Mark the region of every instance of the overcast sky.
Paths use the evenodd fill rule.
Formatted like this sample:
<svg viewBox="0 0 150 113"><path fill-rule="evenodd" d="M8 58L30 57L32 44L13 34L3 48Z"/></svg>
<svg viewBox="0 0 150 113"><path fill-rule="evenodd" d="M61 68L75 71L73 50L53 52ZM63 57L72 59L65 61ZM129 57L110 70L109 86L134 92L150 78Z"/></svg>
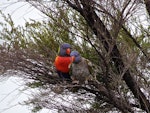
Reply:
<svg viewBox="0 0 150 113"><path fill-rule="evenodd" d="M41 20L44 19L44 15L41 12L34 8L26 2L14 2L19 0L1 0L0 3L0 9L1 9L3 13L8 14L9 14L13 17L12 18L16 25L22 25L26 22L24 21L29 21L31 19L37 20Z"/></svg>
<svg viewBox="0 0 150 113"><path fill-rule="evenodd" d="M27 106L22 106L19 104L17 103L20 103L27 99L28 97L28 93L26 92L21 92L20 90L24 89L23 88L21 80L18 78L11 77L11 78L5 80L1 78L0 79L0 113L30 113L30 111ZM1 9L4 14L9 14L11 15L13 20L15 23L15 25L19 25L23 26L25 22L25 21L29 21L31 19L37 20L39 21L43 19L44 19L44 15L32 7L27 3L23 2L16 3L14 2L18 0L0 0L0 11ZM48 109L43 111L39 113L49 113ZM0 21L2 21L2 19L0 16Z"/></svg>

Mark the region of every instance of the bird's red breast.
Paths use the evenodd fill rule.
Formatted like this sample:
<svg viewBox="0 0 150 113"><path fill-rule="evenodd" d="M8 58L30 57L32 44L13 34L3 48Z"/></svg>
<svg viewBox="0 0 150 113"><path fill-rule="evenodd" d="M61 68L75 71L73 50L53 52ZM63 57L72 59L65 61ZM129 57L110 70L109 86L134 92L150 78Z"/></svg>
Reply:
<svg viewBox="0 0 150 113"><path fill-rule="evenodd" d="M72 62L72 58L70 57L64 57L58 56L55 58L55 62L54 63L57 70L62 72L67 73L69 72L69 66Z"/></svg>

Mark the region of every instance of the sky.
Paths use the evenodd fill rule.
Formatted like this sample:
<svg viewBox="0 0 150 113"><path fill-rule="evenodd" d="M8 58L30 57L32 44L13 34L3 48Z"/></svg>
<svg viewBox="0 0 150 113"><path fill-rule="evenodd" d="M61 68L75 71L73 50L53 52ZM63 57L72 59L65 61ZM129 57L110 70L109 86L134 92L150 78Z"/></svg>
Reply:
<svg viewBox="0 0 150 113"><path fill-rule="evenodd" d="M24 25L25 21L29 21L31 19L37 20L39 21L44 19L45 17L42 13L33 7L31 7L31 5L26 2L15 2L19 0L1 0L0 3L0 8L4 14L10 14L13 20L16 25Z"/></svg>
<svg viewBox="0 0 150 113"><path fill-rule="evenodd" d="M23 87L24 88L22 84L23 84L21 78L12 77L8 78L0 78L0 113L31 113L28 106L23 106L18 103L22 103L24 100L28 99L29 95L27 91L22 91ZM16 26L19 25L23 26L25 22L31 20L29 19L33 19L39 21L45 19L45 16L40 12L34 8L32 7L27 3L24 2L14 3L18 0L1 0L0 3L0 11L1 9L3 13L7 15L8 14L10 14ZM44 110L39 113L51 113L47 110ZM2 17L0 17L0 21L2 21Z"/></svg>
<svg viewBox="0 0 150 113"><path fill-rule="evenodd" d="M23 89L22 85L18 85L21 84L18 82L20 82L19 78L11 77L8 80L8 78L6 79L5 77L5 80L1 78L0 85L0 113L28 113L30 112L27 107L28 106L23 106L18 103L19 102L21 103L22 102L28 98L27 94L24 93L26 92L22 93L21 94L21 89Z"/></svg>
<svg viewBox="0 0 150 113"><path fill-rule="evenodd" d="M29 90L23 90L24 88L23 83L24 83L22 79L17 77L9 77L11 78L6 78L2 79L1 77L0 82L0 113L31 113L29 106L21 105L22 103L23 105L23 101L27 100L30 95L31 91ZM53 113L49 111L51 110L44 109L38 113Z"/></svg>

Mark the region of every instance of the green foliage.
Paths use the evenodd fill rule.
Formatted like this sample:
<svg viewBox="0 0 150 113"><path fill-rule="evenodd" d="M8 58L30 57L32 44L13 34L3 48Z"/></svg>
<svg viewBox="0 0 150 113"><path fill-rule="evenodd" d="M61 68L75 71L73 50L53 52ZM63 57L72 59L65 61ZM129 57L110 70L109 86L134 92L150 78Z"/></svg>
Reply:
<svg viewBox="0 0 150 113"><path fill-rule="evenodd" d="M36 81L34 82L25 84L29 87L32 88L38 88L42 86L43 86L42 82L37 81L36 83Z"/></svg>
<svg viewBox="0 0 150 113"><path fill-rule="evenodd" d="M145 28L144 26L140 25L141 32L139 36L137 38L137 42L142 46L143 50L147 52L147 54L149 50L150 51L149 47L150 49L150 42L149 38L150 34L150 27Z"/></svg>
<svg viewBox="0 0 150 113"><path fill-rule="evenodd" d="M41 106L36 106L32 109L32 113L36 113L40 111L42 108Z"/></svg>
<svg viewBox="0 0 150 113"><path fill-rule="evenodd" d="M47 26L50 25L45 22L42 22L42 23L31 20L33 21L30 23L26 23L26 27L28 31L27 31L26 35L27 33L28 38L30 41L30 43L33 43L29 46L31 47L38 50L38 52L48 58L50 58L48 57L54 58L55 55L58 47L58 43L55 40L55 35L53 35L53 32L51 30L51 26Z"/></svg>
<svg viewBox="0 0 150 113"><path fill-rule="evenodd" d="M128 29L128 30L121 29L119 33L117 41L118 41L118 47L120 47L120 52L121 50L123 55L125 55L126 53L127 56L133 53L134 53L138 56L135 58L140 58L142 56L146 56L148 60L149 52L150 44L149 35L150 29L141 24L137 22L138 23L137 26L139 27L135 28L135 33L131 33L134 32L129 28L125 28ZM140 54L141 53L143 54Z"/></svg>

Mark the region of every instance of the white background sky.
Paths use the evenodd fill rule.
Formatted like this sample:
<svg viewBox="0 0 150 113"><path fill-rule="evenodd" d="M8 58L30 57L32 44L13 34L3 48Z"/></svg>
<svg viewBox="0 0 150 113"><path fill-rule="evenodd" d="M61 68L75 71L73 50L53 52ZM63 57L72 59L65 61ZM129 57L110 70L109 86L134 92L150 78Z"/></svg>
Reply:
<svg viewBox="0 0 150 113"><path fill-rule="evenodd" d="M6 14L10 14L12 17L12 18L16 25L22 25L26 22L24 21L29 21L30 19L34 19L39 21L40 20L44 19L44 15L40 12L34 8L32 7L31 6L31 5L26 2L15 2L20 0L1 0L0 3L0 10L2 10L2 12Z"/></svg>
<svg viewBox="0 0 150 113"><path fill-rule="evenodd" d="M21 81L17 78L12 77L10 78L5 80L1 78L0 79L0 113L31 113L27 106L22 106L18 103L20 103L27 99L29 96L30 95L26 94L28 92L21 92L20 90L24 89L23 88ZM0 11L1 9L3 13L7 15L8 14L10 14L11 15L13 20L15 23L15 25L19 25L23 26L25 22L31 20L29 19L33 19L39 21L43 19L45 19L44 16L44 15L32 7L27 3L23 2L15 3L14 2L18 0L0 0ZM41 113L49 113L48 109L43 111L39 112ZM0 15L0 20L2 23L2 19Z"/></svg>

